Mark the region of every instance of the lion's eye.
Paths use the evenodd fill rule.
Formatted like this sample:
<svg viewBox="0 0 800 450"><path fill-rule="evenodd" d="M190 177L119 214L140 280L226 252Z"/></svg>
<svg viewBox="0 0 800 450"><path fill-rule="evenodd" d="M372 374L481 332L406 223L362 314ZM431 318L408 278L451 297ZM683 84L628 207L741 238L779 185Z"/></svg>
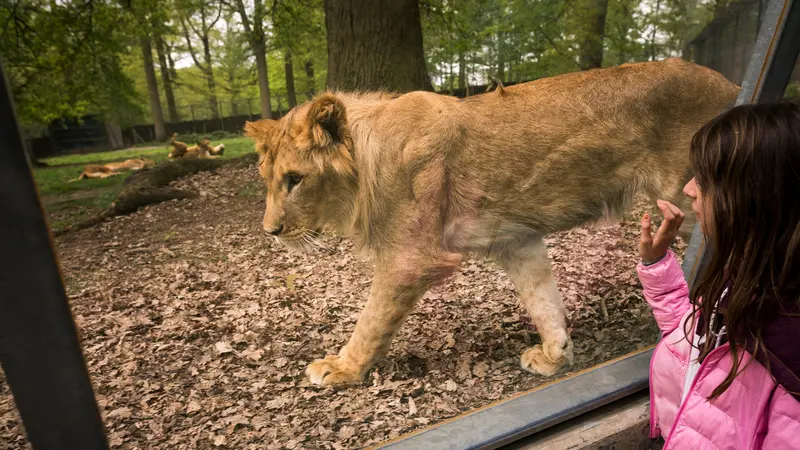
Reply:
<svg viewBox="0 0 800 450"><path fill-rule="evenodd" d="M302 180L302 176L298 174L294 173L288 173L287 176L288 191L291 192L293 188L299 184Z"/></svg>

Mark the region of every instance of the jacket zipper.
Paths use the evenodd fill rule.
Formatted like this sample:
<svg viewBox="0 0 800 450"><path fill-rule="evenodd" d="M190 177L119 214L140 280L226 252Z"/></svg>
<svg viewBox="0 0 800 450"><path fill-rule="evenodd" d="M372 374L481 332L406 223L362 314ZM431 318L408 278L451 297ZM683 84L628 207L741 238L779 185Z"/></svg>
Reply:
<svg viewBox="0 0 800 450"><path fill-rule="evenodd" d="M710 352L705 358L698 370L692 382L688 393L676 414L675 419L662 449L668 450L673 434L679 422L681 416L685 409L691 395L698 381L703 373L703 371L708 365L711 360L713 355L723 349L727 349L730 344L726 343Z"/></svg>
<svg viewBox="0 0 800 450"><path fill-rule="evenodd" d="M650 374L649 378L650 398L650 437L653 438L658 437L656 431L659 427L656 410L653 386L652 382L653 366L656 353L665 341L665 339L671 332L669 333L662 333L662 337L657 344L650 362ZM692 319L693 321L691 332L693 337L696 332L697 322L696 318L692 318L692 313L687 313L678 323L685 327L685 322ZM691 347L690 352L689 358L691 358ZM692 345L692 341L690 341L690 346ZM683 398L680 402L683 403Z"/></svg>

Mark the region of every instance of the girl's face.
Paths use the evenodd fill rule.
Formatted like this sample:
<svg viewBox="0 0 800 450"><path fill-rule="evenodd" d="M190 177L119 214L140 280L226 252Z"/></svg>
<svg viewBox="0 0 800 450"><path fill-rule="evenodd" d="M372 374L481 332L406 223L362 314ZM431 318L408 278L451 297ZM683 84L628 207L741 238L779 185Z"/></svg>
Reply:
<svg viewBox="0 0 800 450"><path fill-rule="evenodd" d="M696 182L695 178L692 178L685 186L683 189L683 193L692 199L692 208L699 223L704 226L704 231L705 233L705 228L709 223L707 220L710 216L711 211Z"/></svg>

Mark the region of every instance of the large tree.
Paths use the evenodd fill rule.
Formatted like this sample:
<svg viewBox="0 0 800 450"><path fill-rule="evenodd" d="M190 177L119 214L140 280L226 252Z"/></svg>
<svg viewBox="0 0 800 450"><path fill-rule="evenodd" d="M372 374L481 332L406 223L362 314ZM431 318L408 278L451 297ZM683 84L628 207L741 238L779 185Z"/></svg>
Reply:
<svg viewBox="0 0 800 450"><path fill-rule="evenodd" d="M253 0L253 9L249 11L243 0L235 0L233 4L240 17L241 22L255 57L260 100L261 118L272 118L269 85L269 81L267 57L267 41L264 26L269 10L264 4L263 0Z"/></svg>
<svg viewBox="0 0 800 450"><path fill-rule="evenodd" d="M189 53L196 67L203 73L207 86L209 107L213 118L219 117L219 108L217 96L217 84L214 73L214 63L211 46L211 33L221 18L223 10L222 4L217 2L209 2L202 0L184 0L181 4L183 12L179 17ZM195 50L192 34L199 39L202 47L202 61Z"/></svg>
<svg viewBox="0 0 800 450"><path fill-rule="evenodd" d="M153 58L152 35L156 34L156 25L158 21L156 17L156 4L148 1L138 3L122 1L122 3L133 17L137 25L136 29L148 90L151 114L154 124L155 140L160 141L166 140L166 130L160 101L160 97L154 65Z"/></svg>
<svg viewBox="0 0 800 450"><path fill-rule="evenodd" d="M346 90L365 89L387 89L397 91L432 90L423 50L423 43L418 0L324 0L324 6L328 48L328 68L327 83L329 88Z"/></svg>
<svg viewBox="0 0 800 450"><path fill-rule="evenodd" d="M173 88L174 81L171 75L168 63L168 49L166 45L162 34L158 33L155 38L155 42L159 63L159 67L164 91L167 103L169 118L170 122L178 122L179 118Z"/></svg>
<svg viewBox="0 0 800 450"><path fill-rule="evenodd" d="M579 43L580 49L580 64L583 70L602 67L604 52L604 43L607 13L609 0L585 0L583 14L579 15L584 22L582 29L579 32L581 39Z"/></svg>
<svg viewBox="0 0 800 450"><path fill-rule="evenodd" d="M148 87L150 104L152 116L154 122L155 140L160 141L166 140L166 132L162 109L160 102L160 97L154 67L151 42L148 36L142 35L139 39L142 55L146 79Z"/></svg>

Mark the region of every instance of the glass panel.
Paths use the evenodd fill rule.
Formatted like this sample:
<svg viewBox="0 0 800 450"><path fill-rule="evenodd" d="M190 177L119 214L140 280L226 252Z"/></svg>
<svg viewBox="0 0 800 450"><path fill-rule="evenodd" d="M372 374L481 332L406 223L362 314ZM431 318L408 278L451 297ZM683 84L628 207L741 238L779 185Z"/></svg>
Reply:
<svg viewBox="0 0 800 450"><path fill-rule="evenodd" d="M668 186L679 199L689 138L667 125L685 119L698 106L678 94L691 86L659 83L672 68L654 62L681 55L740 84L756 36L759 2L698 2L610 1L439 0L395 2L406 23L392 35L397 18L365 7L373 17L330 9L317 2L274 2L256 27L250 1L230 10L227 2L179 2L148 10L124 10L115 2L30 2L31 8L0 9L0 22L18 24L0 35L21 122L36 164L35 175L56 242L72 306L112 444L139 448L198 447L352 448L372 444L410 432L656 343L660 334L635 274L641 215L656 212L649 197L633 190ZM362 382L341 391L311 385L330 373L346 382L355 376L336 364L317 364L310 381L305 371L315 359L338 353L350 339L372 290L377 297L347 351L353 361L371 359L366 352L389 338L408 313L387 355L379 355ZM327 84L341 92L384 87L399 92L430 87L446 97L428 101L335 94L347 111L338 117L337 102L312 110L306 102ZM0 379L0 447L19 447L25 439L6 384ZM270 194L278 192L265 212L265 182L258 173L253 141L241 135L246 122L263 113L284 121L256 127ZM315 162L278 175L268 152L293 152L301 141ZM561 356L564 343L547 336L569 331L575 363L568 368L545 364L539 343ZM648 76L587 70L654 61ZM385 262L376 272L361 259L349 231ZM674 249L680 261L695 219L686 204L687 219ZM350 34L341 17L359 20L368 33ZM554 374L534 374L520 366L521 355L527 368L560 369ZM479 97L501 80L506 90ZM425 283L451 274L446 281L428 290ZM355 160L357 179L342 176ZM374 144L362 130L375 126ZM672 148L675 159L657 158ZM506 256L501 264L483 256Z"/></svg>

